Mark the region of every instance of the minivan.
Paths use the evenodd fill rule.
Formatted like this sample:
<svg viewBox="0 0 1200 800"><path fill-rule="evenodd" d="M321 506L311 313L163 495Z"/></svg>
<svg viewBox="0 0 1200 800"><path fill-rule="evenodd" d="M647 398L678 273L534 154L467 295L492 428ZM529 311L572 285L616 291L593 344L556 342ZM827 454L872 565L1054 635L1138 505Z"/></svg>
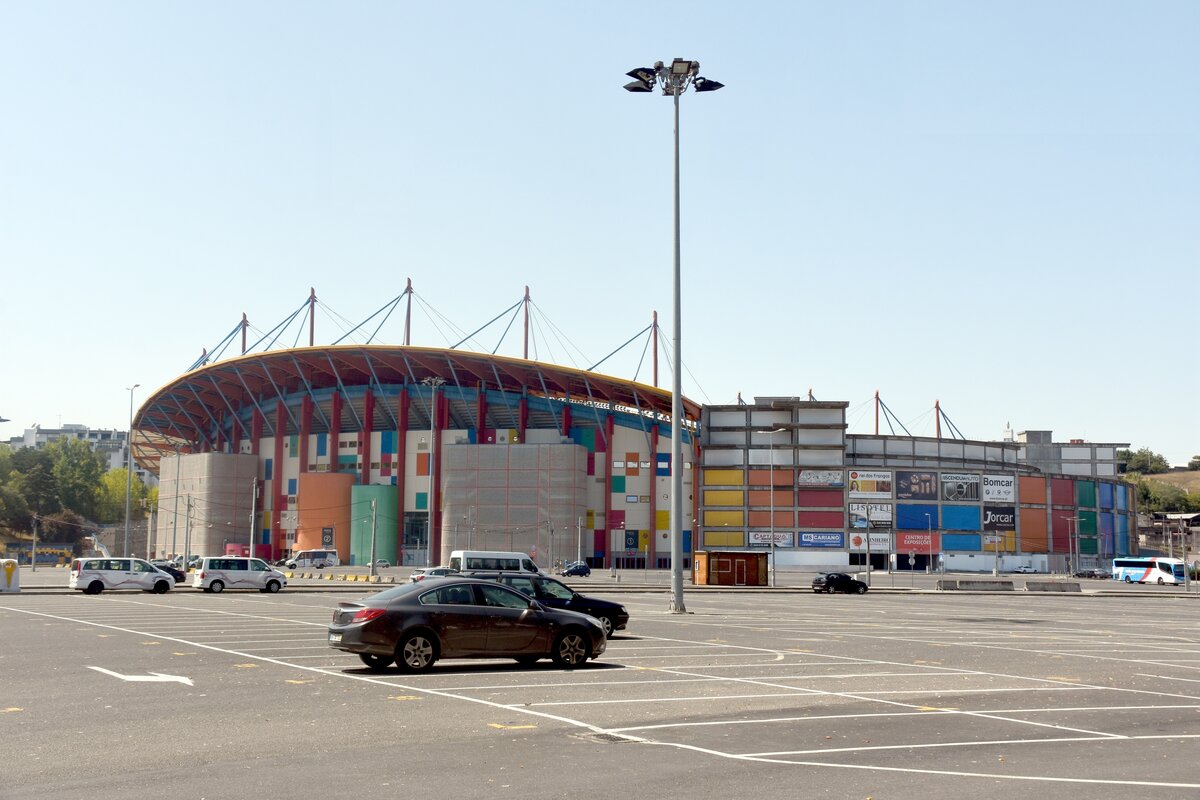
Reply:
<svg viewBox="0 0 1200 800"><path fill-rule="evenodd" d="M192 586L208 592L218 593L226 589L256 589L262 592L276 593L287 584L285 575L258 558L234 557L204 557L195 573Z"/></svg>
<svg viewBox="0 0 1200 800"><path fill-rule="evenodd" d="M68 586L88 594L98 594L105 590L129 589L163 593L169 591L174 585L173 578L143 559L128 558L85 557L72 560Z"/></svg>
<svg viewBox="0 0 1200 800"><path fill-rule="evenodd" d="M456 550L451 552L448 566L452 569L459 571L477 570L494 571L523 572L538 574L545 574L534 562L528 554L519 552L488 551Z"/></svg>

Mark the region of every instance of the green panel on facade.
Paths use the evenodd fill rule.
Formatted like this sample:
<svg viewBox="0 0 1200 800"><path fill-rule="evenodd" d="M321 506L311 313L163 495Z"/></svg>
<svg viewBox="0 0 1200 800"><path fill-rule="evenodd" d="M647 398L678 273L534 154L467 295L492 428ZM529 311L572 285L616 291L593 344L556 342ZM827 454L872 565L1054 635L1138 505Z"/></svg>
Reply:
<svg viewBox="0 0 1200 800"><path fill-rule="evenodd" d="M428 492L417 492L415 496L415 509L421 511L428 509Z"/></svg>
<svg viewBox="0 0 1200 800"><path fill-rule="evenodd" d="M612 476L611 492L617 494L624 494L626 491L626 476Z"/></svg>
<svg viewBox="0 0 1200 800"><path fill-rule="evenodd" d="M1094 555L1098 553L1098 539L1085 537L1078 539L1079 554Z"/></svg>
<svg viewBox="0 0 1200 800"><path fill-rule="evenodd" d="M1093 511L1078 511L1079 519L1077 533L1082 536L1085 535L1097 535L1097 513Z"/></svg>
<svg viewBox="0 0 1200 800"><path fill-rule="evenodd" d="M1085 481L1081 480L1076 482L1076 506L1095 508L1097 504L1097 493L1095 481Z"/></svg>
<svg viewBox="0 0 1200 800"><path fill-rule="evenodd" d="M387 560L392 565L397 564L398 518L398 493L396 487L388 485L368 485L351 487L351 531L350 554L352 565L369 565L371 556L372 534L372 500L375 501L375 523L374 528L375 558Z"/></svg>
<svg viewBox="0 0 1200 800"><path fill-rule="evenodd" d="M290 435L288 446L289 452L289 456L294 458L299 456L299 435Z"/></svg>

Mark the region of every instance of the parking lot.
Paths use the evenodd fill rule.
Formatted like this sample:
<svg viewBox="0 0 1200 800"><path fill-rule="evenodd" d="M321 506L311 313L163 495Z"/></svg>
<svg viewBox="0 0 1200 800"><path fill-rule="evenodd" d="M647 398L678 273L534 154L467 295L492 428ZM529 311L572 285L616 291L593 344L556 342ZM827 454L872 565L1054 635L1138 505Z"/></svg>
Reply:
<svg viewBox="0 0 1200 800"><path fill-rule="evenodd" d="M0 730L7 748L0 797L78 797L98 791L149 794L154 783L181 796L214 798L288 792L372 797L425 788L442 796L607 797L619 790L670 797L1005 797L1052 793L1107 798L1160 786L1167 796L1192 796L1200 786L1194 765L1200 734L1200 638L1195 597L1151 591L1139 596L894 594L832 596L795 593L688 592L686 615L667 614L668 595L656 591L613 593L632 613L629 629L613 639L601 660L574 671L496 661L443 661L424 676L368 672L355 656L328 649L324 630L336 601L353 595L289 590L282 593L45 595L0 596L0 668L4 675Z"/></svg>

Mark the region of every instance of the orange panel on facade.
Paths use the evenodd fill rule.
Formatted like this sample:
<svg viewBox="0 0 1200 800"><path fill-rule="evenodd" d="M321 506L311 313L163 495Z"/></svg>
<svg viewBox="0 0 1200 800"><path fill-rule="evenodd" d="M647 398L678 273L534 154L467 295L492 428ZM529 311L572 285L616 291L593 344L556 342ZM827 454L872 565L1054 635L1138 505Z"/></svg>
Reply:
<svg viewBox="0 0 1200 800"><path fill-rule="evenodd" d="M349 563L350 556L351 489L355 481L355 475L347 473L300 473L296 505L297 523L294 551L325 548L322 538L324 528L333 528L333 545L343 563Z"/></svg>
<svg viewBox="0 0 1200 800"><path fill-rule="evenodd" d="M749 492L749 505L755 506L769 507L772 503L771 490L753 490ZM774 492L774 498L773 502L776 507L791 507L793 504L793 494L791 491L776 489Z"/></svg>
<svg viewBox="0 0 1200 800"><path fill-rule="evenodd" d="M1029 476L1019 476L1019 498L1021 503L1026 504L1030 503L1043 504L1047 503L1047 489L1045 477Z"/></svg>
<svg viewBox="0 0 1200 800"><path fill-rule="evenodd" d="M1047 514L1045 508L1019 508L1019 522L1021 541L1021 548L1024 552L1037 553L1044 553L1049 552L1049 547L1047 525ZM1044 483L1044 479L1036 479L1038 480Z"/></svg>
<svg viewBox="0 0 1200 800"><path fill-rule="evenodd" d="M794 486L794 470L787 468L775 468L774 470L766 469L749 469L749 484L753 486Z"/></svg>
<svg viewBox="0 0 1200 800"><path fill-rule="evenodd" d="M749 521L749 526L757 528L768 528L772 527L771 516L770 510L763 510L759 511L750 511L748 515ZM789 509L781 511L776 509L775 514L774 527L778 529L788 529L793 527L793 521L792 511Z"/></svg>

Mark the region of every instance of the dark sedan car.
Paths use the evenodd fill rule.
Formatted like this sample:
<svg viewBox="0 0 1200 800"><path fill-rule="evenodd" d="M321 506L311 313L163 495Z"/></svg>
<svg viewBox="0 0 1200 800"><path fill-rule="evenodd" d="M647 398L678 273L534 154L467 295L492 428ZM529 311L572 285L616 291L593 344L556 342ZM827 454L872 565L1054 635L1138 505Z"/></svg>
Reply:
<svg viewBox="0 0 1200 800"><path fill-rule="evenodd" d="M549 608L521 593L492 581L450 577L405 584L357 601L339 603L327 632L330 647L358 654L363 663L373 670L382 670L394 662L405 672L424 672L441 658L513 658L524 665L548 657L561 667L578 667L604 653L607 641L602 625L594 618L570 611Z"/></svg>
<svg viewBox="0 0 1200 800"><path fill-rule="evenodd" d="M812 580L812 590L817 593L825 592L829 593L838 592L864 594L869 590L867 584L844 573L830 572L832 573L819 574Z"/></svg>
<svg viewBox="0 0 1200 800"><path fill-rule="evenodd" d="M518 590L546 606L583 613L600 620L607 636L611 636L614 632L625 628L629 619L628 611L624 606L614 602L580 594L554 578L523 573L492 573L477 571L468 574L473 577L497 581Z"/></svg>
<svg viewBox="0 0 1200 800"><path fill-rule="evenodd" d="M172 564L166 563L162 564L154 564L157 569L170 575L176 584L187 579L187 575L177 567Z"/></svg>
<svg viewBox="0 0 1200 800"><path fill-rule="evenodd" d="M561 574L568 577L574 576L583 577L590 577L591 570L587 563L582 561L577 561L566 565Z"/></svg>

